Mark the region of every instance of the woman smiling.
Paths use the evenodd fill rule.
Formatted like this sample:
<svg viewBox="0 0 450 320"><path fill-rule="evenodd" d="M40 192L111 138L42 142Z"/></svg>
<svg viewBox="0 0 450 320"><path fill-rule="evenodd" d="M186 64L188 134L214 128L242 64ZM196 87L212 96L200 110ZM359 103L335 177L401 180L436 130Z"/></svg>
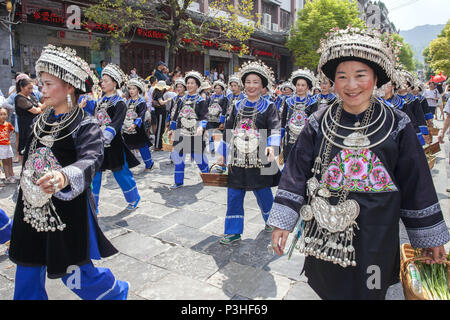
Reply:
<svg viewBox="0 0 450 320"><path fill-rule="evenodd" d="M444 244L450 240L425 156L409 118L402 112L388 106L372 96L375 86L380 87L394 77L394 54L376 33L355 29L335 32L321 44L321 57L318 69L335 83L336 92L340 98L328 108L323 108L312 115L293 148L285 166L268 223L274 227L271 246L277 254L282 255L289 232L295 229L295 240L289 250L290 255L295 247L306 256L304 267L308 282L322 299L384 299L388 287L398 281L399 267L399 219L403 221L413 247L425 249L424 253L430 255L429 262L441 262L445 257ZM374 266L380 271L376 286L370 285Z"/></svg>
<svg viewBox="0 0 450 320"><path fill-rule="evenodd" d="M252 62L242 66L240 70L241 79L244 86L247 97L239 101L234 105L230 115L226 122L224 139L221 143L219 149L221 153L217 162L224 167L226 158L226 150L230 151L231 157L228 167L227 211L225 221L225 234L220 243L226 245L241 239L244 226L244 198L247 191L252 191L256 198L265 224L273 202L272 187L277 185L280 173L274 161L274 151L280 144L280 122L277 109L274 103L262 97L263 88L271 85L273 80L270 69L261 62ZM273 229L266 224L265 229L269 233Z"/></svg>

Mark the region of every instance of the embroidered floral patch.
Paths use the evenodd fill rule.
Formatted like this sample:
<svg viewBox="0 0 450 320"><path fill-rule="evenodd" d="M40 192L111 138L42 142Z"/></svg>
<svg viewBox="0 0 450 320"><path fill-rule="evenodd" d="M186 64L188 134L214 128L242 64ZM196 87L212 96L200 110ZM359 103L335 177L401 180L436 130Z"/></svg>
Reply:
<svg viewBox="0 0 450 320"><path fill-rule="evenodd" d="M330 163L328 171L323 178L321 184L325 183L328 189L332 191L337 191L341 189L343 185L347 182L349 190L353 192L388 192L399 191L396 187L384 165L374 153L368 149L358 151L345 149L340 151Z"/></svg>

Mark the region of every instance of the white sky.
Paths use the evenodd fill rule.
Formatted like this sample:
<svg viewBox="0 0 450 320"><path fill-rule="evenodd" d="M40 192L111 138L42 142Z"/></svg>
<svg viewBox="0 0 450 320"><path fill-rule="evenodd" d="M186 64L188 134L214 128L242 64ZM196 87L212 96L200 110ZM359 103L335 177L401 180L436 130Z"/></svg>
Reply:
<svg viewBox="0 0 450 320"><path fill-rule="evenodd" d="M404 31L412 29L416 26L429 24L431 25L442 24L446 24L450 16L450 0L382 0L389 10L389 20L394 23L397 29Z"/></svg>

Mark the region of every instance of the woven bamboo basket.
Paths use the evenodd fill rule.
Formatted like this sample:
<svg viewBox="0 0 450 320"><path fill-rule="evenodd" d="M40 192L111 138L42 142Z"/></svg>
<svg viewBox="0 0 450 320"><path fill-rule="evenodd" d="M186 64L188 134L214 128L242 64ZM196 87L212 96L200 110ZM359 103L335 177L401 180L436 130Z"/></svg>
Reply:
<svg viewBox="0 0 450 320"><path fill-rule="evenodd" d="M415 257L415 251L409 243L401 244L401 257L400 274L400 278L403 288L404 295L406 300L431 300L423 289L421 294L417 294L413 289L411 277L408 270L408 265L417 261L423 261L430 258L424 257ZM449 287L450 285L450 268L449 270ZM446 262L450 265L449 261Z"/></svg>
<svg viewBox="0 0 450 320"><path fill-rule="evenodd" d="M425 154L429 155L433 155L437 153L441 150L439 142L435 142L424 148L424 150Z"/></svg>
<svg viewBox="0 0 450 320"><path fill-rule="evenodd" d="M228 174L211 173L211 170L216 166L218 166L218 164L213 164L210 168L209 173L200 173L204 185L208 186L227 187L228 185Z"/></svg>

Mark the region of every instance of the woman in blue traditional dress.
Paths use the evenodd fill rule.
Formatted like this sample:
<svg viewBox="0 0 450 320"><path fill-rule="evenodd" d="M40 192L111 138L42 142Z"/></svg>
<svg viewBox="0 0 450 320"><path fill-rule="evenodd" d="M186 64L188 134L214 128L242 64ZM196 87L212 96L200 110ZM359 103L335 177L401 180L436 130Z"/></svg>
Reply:
<svg viewBox="0 0 450 320"><path fill-rule="evenodd" d="M125 199L128 204L125 210L132 210L136 208L141 198L138 191L135 179L130 169L139 165L139 162L131 151L126 145L122 136L121 131L127 112L127 106L125 101L118 93L118 89L127 83L127 78L119 66L112 64L108 64L103 70L102 74L101 87L104 95L96 104L94 113L94 117L97 119L103 133L105 152L104 160L100 169L95 176L93 182L93 191L96 201L98 210L98 205L102 180L102 172L108 170L112 171L114 177L122 190Z"/></svg>
<svg viewBox="0 0 450 320"><path fill-rule="evenodd" d="M130 97L127 101L127 110L125 119L122 128L122 134L125 144L132 150L138 149L144 162L146 171L149 171L153 168L154 162L151 155L150 146L150 140L146 133L144 125L145 116L147 109L146 102L144 97L145 93L145 84L140 78L134 78L129 80L128 85L128 90Z"/></svg>
<svg viewBox="0 0 450 320"><path fill-rule="evenodd" d="M219 147L221 154L218 158L218 164L224 167L227 156L227 150L231 157L228 166L227 211L225 219L225 235L219 242L225 246L241 239L244 227L244 198L247 191L252 191L256 197L265 224L265 230L270 232L272 228L266 224L273 201L273 196L271 188L278 184L280 173L277 165L274 160L276 150L280 145L280 122L278 112L274 103L262 97L262 88L272 85L273 77L270 69L261 62L251 62L243 65L240 70L240 75L247 96L235 104L229 117L226 122L224 138Z"/></svg>
<svg viewBox="0 0 450 320"><path fill-rule="evenodd" d="M291 84L296 87L295 94L285 100L282 109L281 118L281 122L283 142L283 153L284 161L286 161L292 148L296 141L301 131L305 125L308 117L317 110L318 104L315 97L308 95L309 90L313 87L316 80L314 75L309 69L298 69L292 73L290 80Z"/></svg>
<svg viewBox="0 0 450 320"><path fill-rule="evenodd" d="M174 110L172 110L172 116L170 126L169 137L173 138L173 144L174 150L171 155L171 159L175 162L174 183L169 189L176 189L182 187L184 183L185 159L188 154L194 159L202 173L206 173L209 171L208 160L205 154L205 147L204 134L207 122L208 105L206 100L199 95L198 90L202 84L203 78L200 73L193 71L189 71L185 76L184 80L187 88L187 92L185 96L179 100Z"/></svg>

